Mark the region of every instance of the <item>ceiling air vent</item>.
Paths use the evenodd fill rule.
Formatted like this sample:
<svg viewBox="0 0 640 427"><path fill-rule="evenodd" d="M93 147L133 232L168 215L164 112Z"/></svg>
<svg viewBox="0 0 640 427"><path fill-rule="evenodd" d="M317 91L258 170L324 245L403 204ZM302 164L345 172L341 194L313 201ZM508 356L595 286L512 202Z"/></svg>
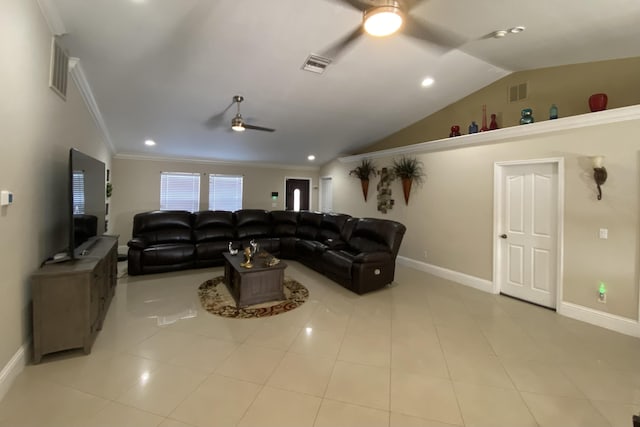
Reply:
<svg viewBox="0 0 640 427"><path fill-rule="evenodd" d="M69 56L66 50L58 43L58 40L55 36L52 41L49 87L63 99L66 100L66 96L68 72Z"/></svg>
<svg viewBox="0 0 640 427"><path fill-rule="evenodd" d="M326 67L331 63L331 60L320 56L311 54L306 60L302 67L303 70L309 71L314 73L321 74L325 71Z"/></svg>
<svg viewBox="0 0 640 427"><path fill-rule="evenodd" d="M528 82L517 84L509 87L508 94L508 98L510 103L520 101L526 99L528 96Z"/></svg>

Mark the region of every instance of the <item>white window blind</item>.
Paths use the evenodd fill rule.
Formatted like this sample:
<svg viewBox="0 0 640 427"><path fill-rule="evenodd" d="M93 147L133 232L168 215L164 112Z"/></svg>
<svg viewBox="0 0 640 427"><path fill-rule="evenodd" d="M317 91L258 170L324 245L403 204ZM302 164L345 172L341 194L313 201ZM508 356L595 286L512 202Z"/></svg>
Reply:
<svg viewBox="0 0 640 427"><path fill-rule="evenodd" d="M72 182L73 214L85 214L84 186L85 177L84 175L84 171L80 170L72 171Z"/></svg>
<svg viewBox="0 0 640 427"><path fill-rule="evenodd" d="M196 173L161 172L161 181L160 210L184 210L194 212L199 210L200 184L200 174Z"/></svg>
<svg viewBox="0 0 640 427"><path fill-rule="evenodd" d="M242 208L243 176L219 175L213 174L209 176L209 210L216 210L236 211Z"/></svg>

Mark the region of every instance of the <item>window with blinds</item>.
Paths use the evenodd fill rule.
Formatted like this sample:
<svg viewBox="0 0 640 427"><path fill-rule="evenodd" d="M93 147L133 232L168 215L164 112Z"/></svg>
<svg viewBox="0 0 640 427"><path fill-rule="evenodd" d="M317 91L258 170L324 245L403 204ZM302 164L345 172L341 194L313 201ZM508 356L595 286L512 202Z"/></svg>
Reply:
<svg viewBox="0 0 640 427"><path fill-rule="evenodd" d="M72 171L72 182L73 214L85 214L85 209L84 188L85 176L84 171L80 170Z"/></svg>
<svg viewBox="0 0 640 427"><path fill-rule="evenodd" d="M200 173L161 172L161 179L160 210L184 210L194 212L199 210L200 194Z"/></svg>
<svg viewBox="0 0 640 427"><path fill-rule="evenodd" d="M222 175L212 174L209 177L209 210L218 210L235 211L243 208L242 207L243 176Z"/></svg>

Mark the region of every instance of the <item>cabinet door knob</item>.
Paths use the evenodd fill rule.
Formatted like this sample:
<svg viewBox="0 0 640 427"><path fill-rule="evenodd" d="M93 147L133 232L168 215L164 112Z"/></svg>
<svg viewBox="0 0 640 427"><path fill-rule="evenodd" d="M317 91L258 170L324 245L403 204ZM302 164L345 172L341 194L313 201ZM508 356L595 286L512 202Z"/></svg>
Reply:
<svg viewBox="0 0 640 427"><path fill-rule="evenodd" d="M508 235L507 237L507 234L501 234L499 237L503 239L507 239Z"/></svg>

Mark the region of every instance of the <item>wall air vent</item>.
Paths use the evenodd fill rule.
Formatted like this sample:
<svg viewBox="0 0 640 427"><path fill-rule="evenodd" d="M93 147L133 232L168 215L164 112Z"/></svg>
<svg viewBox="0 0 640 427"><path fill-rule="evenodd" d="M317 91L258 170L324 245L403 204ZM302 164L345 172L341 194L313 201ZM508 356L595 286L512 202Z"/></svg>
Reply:
<svg viewBox="0 0 640 427"><path fill-rule="evenodd" d="M527 99L528 95L528 82L517 84L509 87L508 91L508 95L509 103L511 103Z"/></svg>
<svg viewBox="0 0 640 427"><path fill-rule="evenodd" d="M49 87L55 92L64 100L66 100L67 81L68 77L69 57L67 52L59 43L58 38L53 37L52 42L51 57L50 72Z"/></svg>
<svg viewBox="0 0 640 427"><path fill-rule="evenodd" d="M331 63L331 59L326 58L316 55L311 54L306 60L301 69L308 71L319 74L322 74L330 63Z"/></svg>

